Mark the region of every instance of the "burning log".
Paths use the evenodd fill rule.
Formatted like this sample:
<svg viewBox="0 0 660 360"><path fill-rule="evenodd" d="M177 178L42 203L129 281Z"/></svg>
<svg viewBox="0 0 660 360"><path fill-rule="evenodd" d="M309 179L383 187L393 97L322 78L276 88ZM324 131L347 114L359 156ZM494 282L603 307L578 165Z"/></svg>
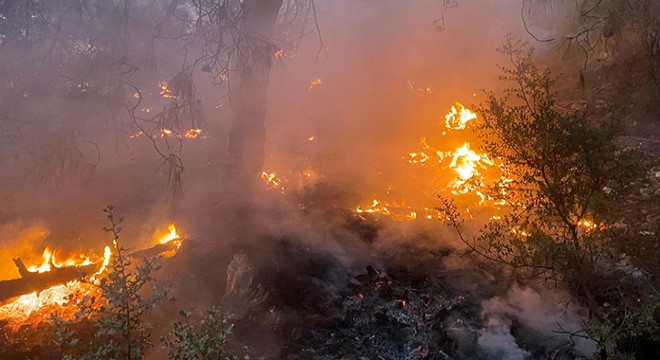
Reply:
<svg viewBox="0 0 660 360"><path fill-rule="evenodd" d="M170 242L158 244L150 248L139 250L128 254L128 256L137 259L142 259L156 257L160 256L165 257L169 257L175 254L180 247L181 243L177 241L172 241Z"/></svg>
<svg viewBox="0 0 660 360"><path fill-rule="evenodd" d="M38 293L56 285L62 285L72 281L79 280L87 276L98 272L103 265L99 263L93 264L72 266L54 267L49 271L45 272L30 272L20 258L13 260L18 269L21 278L9 280L0 281L0 304L4 303L19 296L31 293L36 291Z"/></svg>
<svg viewBox="0 0 660 360"><path fill-rule="evenodd" d="M182 236L178 234L174 224L170 224L168 227L168 232L158 239L158 244L146 249L139 250L128 254L129 257L141 259L156 257L171 257L175 255L181 246L184 240Z"/></svg>

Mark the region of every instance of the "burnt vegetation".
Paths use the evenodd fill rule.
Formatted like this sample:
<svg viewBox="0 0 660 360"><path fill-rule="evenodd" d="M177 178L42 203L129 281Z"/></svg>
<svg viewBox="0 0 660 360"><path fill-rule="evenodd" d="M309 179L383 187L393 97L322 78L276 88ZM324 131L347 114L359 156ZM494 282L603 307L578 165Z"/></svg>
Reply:
<svg viewBox="0 0 660 360"><path fill-rule="evenodd" d="M430 173L452 179L441 191L400 175L420 198L432 191L433 205L390 204L373 196L371 205L354 207L369 186L355 183L344 160L360 155L328 131L329 141L312 148L324 134L307 135L300 146L296 127L268 119L272 70L301 53L319 68L331 61L320 17L339 16L342 5L322 6L315 0L170 0L166 1L94 0L0 0L0 182L9 206L0 210L0 226L22 216L61 226L49 240L72 237L70 249L84 248L89 212L105 201L121 203L130 224L125 230L112 205L104 209L105 227L95 235L108 249L103 257L60 265L51 253L40 269L15 260L20 277L0 273L0 359L215 359L388 359L648 359L660 353L660 144L660 5L650 0L521 1L515 11L525 33L506 36L497 56L486 61L500 72L497 84L479 94L473 113L462 105L447 117L447 131L468 128L480 143L440 152L422 139L423 151L402 157L417 166L437 161ZM268 153L269 124L279 125L291 143L281 147L297 155L288 178L265 169ZM146 245L147 223L158 217L176 218L195 229L193 239L181 238L172 224L167 239ZM449 9L461 8L459 1L439 1L426 27L435 36L450 36ZM387 175L405 171L401 164L372 176L391 196L403 187ZM34 300L58 285L76 289L40 308ZM325 80L313 73L303 91L321 95ZM417 98L432 96L436 88L407 83ZM496 178L484 180L487 166L500 172ZM386 141L378 154L393 154ZM336 147L351 154L335 158ZM305 50L302 44L312 39L315 48ZM305 166L314 156L319 168ZM15 250L0 243L3 253Z"/></svg>

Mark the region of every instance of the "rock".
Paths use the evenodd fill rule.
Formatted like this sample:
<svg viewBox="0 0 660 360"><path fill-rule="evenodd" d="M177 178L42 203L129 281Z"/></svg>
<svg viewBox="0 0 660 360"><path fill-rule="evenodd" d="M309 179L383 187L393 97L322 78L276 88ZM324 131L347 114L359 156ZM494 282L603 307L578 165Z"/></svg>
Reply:
<svg viewBox="0 0 660 360"><path fill-rule="evenodd" d="M227 284L225 294L222 300L222 304L229 317L235 320L239 320L243 318L252 310L264 301L268 296L268 292L259 284L255 283L254 279L257 273L257 270L245 254L235 254L227 269Z"/></svg>

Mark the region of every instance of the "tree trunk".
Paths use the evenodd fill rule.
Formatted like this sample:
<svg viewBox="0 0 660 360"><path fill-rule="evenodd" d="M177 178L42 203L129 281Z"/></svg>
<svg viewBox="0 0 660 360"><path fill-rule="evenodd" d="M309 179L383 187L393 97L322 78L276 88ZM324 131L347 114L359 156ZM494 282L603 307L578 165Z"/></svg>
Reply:
<svg viewBox="0 0 660 360"><path fill-rule="evenodd" d="M263 166L265 146L265 121L269 76L274 50L270 41L278 14L284 0L244 0L245 15L243 21L243 28L247 38L240 45L236 65L236 74L230 79L231 89L230 93L232 110L230 131L228 141L228 176L225 192L230 201L241 201L250 202L252 192Z"/></svg>

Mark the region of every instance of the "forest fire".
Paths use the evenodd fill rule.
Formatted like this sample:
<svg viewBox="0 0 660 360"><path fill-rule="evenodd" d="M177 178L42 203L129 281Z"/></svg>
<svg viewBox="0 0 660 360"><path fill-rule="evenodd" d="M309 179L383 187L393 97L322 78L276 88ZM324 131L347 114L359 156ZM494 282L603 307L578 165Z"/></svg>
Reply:
<svg viewBox="0 0 660 360"><path fill-rule="evenodd" d="M660 0L526 1L335 1L285 0L59 1L0 1L0 182L0 359L260 359L265 360L430 359L652 359L660 352L660 169Z"/></svg>

